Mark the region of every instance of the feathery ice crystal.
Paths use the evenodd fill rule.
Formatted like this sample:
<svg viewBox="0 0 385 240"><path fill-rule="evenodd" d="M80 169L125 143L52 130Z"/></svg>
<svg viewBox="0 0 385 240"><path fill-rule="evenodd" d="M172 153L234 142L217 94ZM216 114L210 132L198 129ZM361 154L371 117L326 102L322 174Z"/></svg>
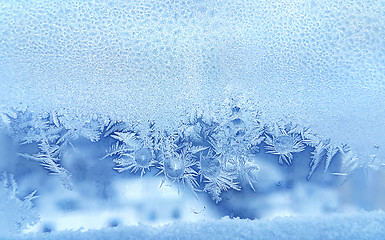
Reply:
<svg viewBox="0 0 385 240"><path fill-rule="evenodd" d="M2 115L3 123L12 135L15 141L20 144L36 144L41 152L35 154L25 153L18 153L21 156L38 162L52 174L57 175L69 190L72 186L70 174L60 163L62 157L67 148L75 148L72 142L80 137L86 138L93 142L104 140L115 141L102 159L112 158L115 165L114 169L120 173L125 171L142 176L153 168L161 169L155 176L163 176L161 187L166 181L179 187L184 186L194 192L207 192L215 202L221 201L221 193L233 190L239 191L244 185L249 185L252 190L257 191L260 168L256 156L261 146L265 147L267 153L278 155L280 164L291 164L293 160L293 154L303 151L307 147L313 148L310 159L309 180L321 162L325 162L324 171L328 170L334 156L339 152L342 157L340 171L333 173L339 175L347 175L361 165L355 154L346 146L335 145L328 139L322 139L309 129L299 125L276 123L269 125L262 122L259 112L252 109L247 101L230 99L224 102L220 111L204 111L188 117L173 129L158 129L154 123L127 122L121 121L101 121L96 118L86 123L79 123L74 126L68 127L65 123L63 116L53 113L48 113L44 115L36 115L29 111L12 111ZM383 166L380 162L375 164Z"/></svg>
<svg viewBox="0 0 385 240"><path fill-rule="evenodd" d="M305 147L301 138L298 134L294 133L287 133L285 129L275 126L273 132L269 134L268 132L266 135L265 142L266 144L265 149L267 150L266 153L270 153L272 154L279 155L279 163L282 164L285 162L290 165L293 159L293 153L302 152L305 148Z"/></svg>

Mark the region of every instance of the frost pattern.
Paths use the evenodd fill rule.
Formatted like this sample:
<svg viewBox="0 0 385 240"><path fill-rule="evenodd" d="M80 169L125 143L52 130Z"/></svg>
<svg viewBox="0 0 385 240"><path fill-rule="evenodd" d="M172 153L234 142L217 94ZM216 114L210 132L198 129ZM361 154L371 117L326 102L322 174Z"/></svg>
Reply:
<svg viewBox="0 0 385 240"><path fill-rule="evenodd" d="M32 203L31 201L35 198L36 190L27 196L22 200L17 197L17 185L13 175L4 173L0 182L0 234L8 234L17 233L24 229L37 223L40 219L38 214L36 210L32 207Z"/></svg>
<svg viewBox="0 0 385 240"><path fill-rule="evenodd" d="M92 120L85 123L73 120L71 127L67 127L61 123L60 116L53 112L37 115L33 115L32 112L26 111L19 111L11 110L2 115L8 120L3 122L8 129L9 133L13 138L15 142L22 145L29 144L37 144L39 149L39 153L19 153L18 156L35 161L42 165L49 173L58 177L67 189L72 189L72 185L71 174L64 168L60 164L63 153L69 147L74 147L71 142L80 137L85 137L93 142L100 141L101 125L97 122Z"/></svg>
<svg viewBox="0 0 385 240"><path fill-rule="evenodd" d="M284 162L290 165L292 161L293 157L293 153L297 153L303 151L305 148L303 142L303 140L298 134L289 132L289 133L283 128L279 128L278 126L274 126L274 129L268 134L266 134L266 138L265 140L267 153L276 154L274 155L279 155L279 163L282 164Z"/></svg>
<svg viewBox="0 0 385 240"><path fill-rule="evenodd" d="M39 153L19 153L18 156L38 162L53 175L59 177L66 188L72 189L71 175L61 164L61 157L70 148L75 148L72 142L81 137L93 142L108 140L112 144L99 159L107 162L111 160L115 163L114 169L119 173L137 174L142 177L151 170L158 171L154 175L161 178L160 186L171 184L179 189L183 187L195 192L206 192L217 203L222 200L221 193L232 190L240 191L247 186L254 191L258 190L259 173L260 169L255 157L260 151L277 156L278 164L290 166L296 160L295 156L307 148L312 149L309 161L309 172L307 177L308 181L323 163L323 171L327 172L333 160L338 157L338 167L333 169L333 174L347 176L359 167L368 166L375 168L383 167L383 163L373 154L371 163L360 160L357 156L347 145L334 143L331 139L323 139L307 127L295 124L288 120L274 123L266 123L262 121L261 112L257 111L250 102L242 98L228 98L217 110L208 108L185 115L185 119L172 129L161 129L153 122L102 120L95 117L87 121L71 120L72 125L67 125L61 116L53 112L39 115L27 110L23 111L10 110L2 115L3 123L18 144L37 144Z"/></svg>

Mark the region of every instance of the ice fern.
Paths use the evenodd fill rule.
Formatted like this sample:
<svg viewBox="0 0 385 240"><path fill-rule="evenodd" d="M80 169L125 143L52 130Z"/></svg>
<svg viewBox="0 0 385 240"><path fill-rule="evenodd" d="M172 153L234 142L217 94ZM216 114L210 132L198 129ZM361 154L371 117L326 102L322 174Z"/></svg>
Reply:
<svg viewBox="0 0 385 240"><path fill-rule="evenodd" d="M66 169L61 166L61 161L64 150L70 146L73 147L72 141L74 141L80 137L86 138L94 142L100 140L101 126L98 122L94 120L84 123L80 121L77 122L73 121L71 127L67 127L62 124L60 120L61 116L54 112L36 115L27 110L25 111L10 111L6 114L7 120L7 127L13 138L16 142L22 145L27 144L37 144L40 151L37 153L32 154L28 153L18 153L19 156L35 161L42 165L50 174L59 177L66 189L72 189L72 184L71 175Z"/></svg>
<svg viewBox="0 0 385 240"><path fill-rule="evenodd" d="M51 144L45 139L40 141L39 146L40 152L36 154L31 155L27 154L17 154L20 156L39 162L45 169L49 170L49 173L58 177L59 177L63 184L67 189L72 189L72 184L71 180L70 175L67 170L60 166L60 159L59 157L61 148L57 145Z"/></svg>
<svg viewBox="0 0 385 240"><path fill-rule="evenodd" d="M36 190L31 193L23 199L20 199L18 196L17 185L13 175L4 173L0 181L1 186L0 187L0 231L2 235L18 233L23 230L35 224L39 221L39 216L37 212L33 207L32 200L36 198Z"/></svg>
<svg viewBox="0 0 385 240"><path fill-rule="evenodd" d="M20 152L19 156L39 163L53 175L57 176L68 190L72 188L71 174L62 165L62 159L65 152L70 148L76 149L76 141L81 138L94 142L104 141L110 144L104 155L100 157L103 161L112 160L115 164L114 168L118 173L135 174L141 177L152 170L157 171L152 175L160 178L160 185L168 184L189 189L195 193L202 192L209 194L215 203L221 201L221 193L228 191L239 191L246 187L258 192L258 183L260 168L256 155L260 152L276 155L280 165L290 166L296 160L294 156L308 148L310 152L308 181L322 164L323 172L327 171L333 160L338 155L340 169L332 174L346 176L362 164L358 158L348 146L333 144L331 140L322 138L305 126L293 123L288 119L270 123L263 122L262 113L255 109L253 103L241 97L226 99L219 108L205 107L185 116L177 125L167 129L159 129L155 122L125 121L117 121L113 119L99 119L96 115L89 119L69 119L55 112L35 114L27 110L20 111L12 110L1 113L1 124L19 145L34 144L40 149L37 153ZM368 165L383 166L374 154L373 159Z"/></svg>
<svg viewBox="0 0 385 240"><path fill-rule="evenodd" d="M302 152L305 148L303 140L299 134L292 130L288 129L286 130L287 126L279 126L276 124L270 128L266 134L265 143L266 144L265 149L267 150L266 153L274 154L279 156L279 163L281 164L285 163L289 165L292 163L293 157L293 153Z"/></svg>
<svg viewBox="0 0 385 240"><path fill-rule="evenodd" d="M318 143L313 145L314 149L312 153L310 165L311 170L308 176L308 179L310 179L312 175L323 159L325 160L325 164L324 169L325 173L327 171L333 158L339 150L340 149L329 142L331 141L319 141Z"/></svg>
<svg viewBox="0 0 385 240"><path fill-rule="evenodd" d="M226 171L224 164L224 158L222 158L211 150L205 154L201 153L199 158L198 167L199 171L200 181L205 183L203 191L211 195L212 199L217 202L221 201L220 194L224 191L228 191L229 189L240 190L239 182L238 184L237 179L237 172Z"/></svg>
<svg viewBox="0 0 385 240"><path fill-rule="evenodd" d="M115 168L118 172L129 171L135 173L139 171L142 177L145 173L145 172L150 170L151 167L155 166L156 160L156 152L160 152L160 134L155 129L154 124L149 124L147 129L143 129L139 130L133 126L129 126L128 124L120 123L115 123L115 125L108 126L106 130L108 132L112 130L120 130L113 133L107 133L107 137L109 135L118 141L108 150L106 155L102 159L109 157L115 157L113 161L117 164Z"/></svg>

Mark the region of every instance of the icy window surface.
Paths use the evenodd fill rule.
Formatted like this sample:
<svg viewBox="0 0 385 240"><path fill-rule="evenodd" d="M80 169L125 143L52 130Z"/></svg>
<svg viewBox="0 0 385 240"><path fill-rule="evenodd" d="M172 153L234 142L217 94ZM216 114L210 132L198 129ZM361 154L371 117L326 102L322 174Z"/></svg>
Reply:
<svg viewBox="0 0 385 240"><path fill-rule="evenodd" d="M256 106L270 119L294 117L311 125L319 132L338 141L347 142L359 150L368 153L376 144L384 148L384 126L385 110L383 106L385 91L383 79L385 70L384 6L382 1L358 1L352 4L341 1L273 1L269 3L253 1L104 1L2 1L0 5L0 55L1 103L9 107L24 103L34 110L51 109L70 114L101 114L115 117L157 120L163 123L176 121L175 116L185 115L185 111L210 103L216 104L222 101L229 91L248 95Z"/></svg>
<svg viewBox="0 0 385 240"><path fill-rule="evenodd" d="M385 3L380 0L371 1L297 0L293 1L217 0L156 0L118 1L35 0L25 1L1 0L0 6L0 172L4 172L4 182L13 174L21 192L17 194L5 187L1 197L21 211L30 212L29 217L12 225L17 232L42 219L39 228L47 232L61 229L52 214L58 212L67 223L87 212L88 218L77 225L87 228L133 224L143 220L154 224L181 219L204 219L225 216L255 219L306 213L343 211L350 208L383 209L381 193L385 155ZM108 224L92 222L92 211L107 202L110 210L102 213ZM153 207L154 202L147 199L158 199L165 211ZM360 196L355 191L363 188L367 193ZM28 194L36 190L40 198ZM124 218L122 213L128 213L133 218ZM21 196L31 196L24 202Z"/></svg>

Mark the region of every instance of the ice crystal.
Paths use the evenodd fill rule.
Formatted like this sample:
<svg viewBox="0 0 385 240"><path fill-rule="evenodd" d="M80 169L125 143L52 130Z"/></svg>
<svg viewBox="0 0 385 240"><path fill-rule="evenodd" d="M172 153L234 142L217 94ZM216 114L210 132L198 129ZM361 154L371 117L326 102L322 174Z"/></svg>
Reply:
<svg viewBox="0 0 385 240"><path fill-rule="evenodd" d="M114 169L120 172L124 171L129 170L134 173L140 171L140 175L142 176L147 172L145 171L149 171L151 167L155 166L155 162L156 164L157 162L155 159L155 155L152 149L148 148L142 148L135 150L124 153L118 158L113 160L116 164L116 167Z"/></svg>
<svg viewBox="0 0 385 240"><path fill-rule="evenodd" d="M39 153L18 153L21 156L38 162L52 174L58 176L66 188L72 189L71 174L60 165L63 154L68 147L75 148L74 143L79 138L85 138L92 142L101 141L115 141L100 159L112 158L115 165L114 169L119 173L127 171L134 174L139 173L141 177L155 167L161 170L156 176L164 176L160 183L170 182L178 187L185 186L194 192L201 191L208 193L216 203L221 201L221 194L232 189L238 191L247 184L254 192L258 187L258 181L260 169L255 160L255 155L259 153L259 148L264 145L267 153L278 155L280 164L291 164L294 154L302 151L307 147L312 148L308 181L323 161L325 172L328 168L337 152L341 152L343 161L340 170L333 174L346 175L358 167L359 161L349 148L336 146L328 139L322 139L309 128L286 121L281 121L267 125L261 121L261 113L253 108L251 103L242 98L229 98L224 102L220 111L214 112L208 109L186 115L185 119L172 129L159 129L154 122L99 120L96 116L86 121L77 121L69 127L63 124L63 116L53 112L37 115L27 110L23 111L9 111L3 114L3 121L16 142L20 144L36 144L39 148Z"/></svg>
<svg viewBox="0 0 385 240"><path fill-rule="evenodd" d="M298 134L294 133L287 133L285 129L275 126L273 131L266 135L265 143L266 143L265 149L267 150L266 153L270 153L272 154L279 155L279 163L282 164L285 162L289 165L291 164L293 158L292 154L303 151L305 147L301 138Z"/></svg>
<svg viewBox="0 0 385 240"><path fill-rule="evenodd" d="M344 145L339 147L339 152L340 152L342 156L340 170L339 172L335 172L334 174L339 175L346 176L351 173L359 167L359 160L356 154L352 151L350 147L346 145Z"/></svg>
<svg viewBox="0 0 385 240"><path fill-rule="evenodd" d="M197 163L194 154L193 150L190 145L185 145L171 150L171 151L167 150L162 152L161 160L159 162L159 167L160 171L157 175L163 174L164 177L161 183L161 187L166 181L177 184L179 190L180 185L187 187L194 192L198 186L196 178L198 174L194 168Z"/></svg>
<svg viewBox="0 0 385 240"><path fill-rule="evenodd" d="M209 193L214 201L218 202L221 201L220 195L223 191L227 191L230 189L240 190L240 186L236 180L237 178L237 173L225 170L223 164L223 158L219 155L215 154L212 150L209 150L207 154L201 153L198 164L200 179L201 183L204 178L205 185L203 191Z"/></svg>
<svg viewBox="0 0 385 240"><path fill-rule="evenodd" d="M59 161L60 163L59 153L60 155L60 146L56 145L50 145L47 140L43 140L39 145L40 151L39 153L31 155L27 154L17 154L20 156L39 162L45 169L49 170L49 173L58 177L62 182L64 186L68 189L72 189L73 183L72 185L71 174L67 170L60 166Z"/></svg>
<svg viewBox="0 0 385 240"><path fill-rule="evenodd" d="M24 229L35 224L39 221L39 216L36 210L32 205L32 200L38 197L34 194L36 194L36 190L31 193L22 200L18 198L17 185L13 175L4 173L2 178L0 182L2 186L0 186L0 231L2 235L10 233L17 233Z"/></svg>
<svg viewBox="0 0 385 240"><path fill-rule="evenodd" d="M115 132L110 136L119 141L110 148L102 159L113 156L118 156L113 161L117 164L114 169L120 172L128 170L134 173L140 171L141 177L157 163L156 151L160 151L160 133L154 129L154 124L149 124L147 128L139 128L123 123L118 123L117 127L108 127L108 131L112 129L121 129L121 132ZM128 129L127 126L131 126Z"/></svg>
<svg viewBox="0 0 385 240"><path fill-rule="evenodd" d="M16 117L11 120L11 127L15 141L17 141L21 144L37 143L41 152L34 154L19 153L18 155L38 162L51 173L50 174L58 176L61 180L64 186L69 189L72 189L71 175L67 170L60 166L61 155L62 153L65 141L67 132L60 124L56 115L47 113L46 115L34 116L31 112L25 111L27 112L18 112Z"/></svg>

